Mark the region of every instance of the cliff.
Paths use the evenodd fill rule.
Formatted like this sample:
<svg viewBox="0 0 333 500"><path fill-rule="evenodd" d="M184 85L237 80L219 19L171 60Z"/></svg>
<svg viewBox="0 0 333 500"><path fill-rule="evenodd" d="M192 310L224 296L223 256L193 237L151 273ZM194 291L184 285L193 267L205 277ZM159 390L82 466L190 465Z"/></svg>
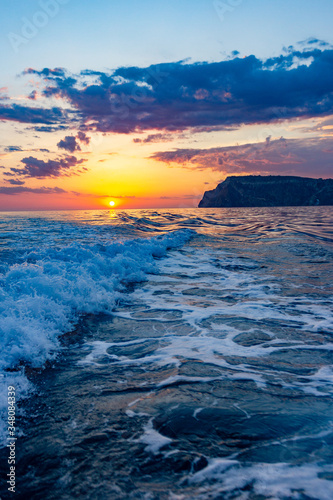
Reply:
<svg viewBox="0 0 333 500"><path fill-rule="evenodd" d="M199 204L199 207L253 207L276 206L304 206L327 205L333 205L333 179L316 179L292 176L270 176L250 175L248 176L233 176L227 177L225 181L219 184L214 190L206 191L202 199Z"/></svg>

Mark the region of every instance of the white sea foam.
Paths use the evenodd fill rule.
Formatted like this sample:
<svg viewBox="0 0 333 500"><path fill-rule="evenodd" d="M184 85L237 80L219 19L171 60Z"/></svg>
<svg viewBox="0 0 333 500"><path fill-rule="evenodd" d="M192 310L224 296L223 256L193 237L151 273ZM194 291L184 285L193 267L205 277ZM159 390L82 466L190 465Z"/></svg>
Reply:
<svg viewBox="0 0 333 500"><path fill-rule="evenodd" d="M278 278L267 273L260 273L251 263L245 264L243 260L232 257L227 252L206 248L190 248L180 254L172 251L168 259L160 264L160 272L164 279L160 275L152 276L150 280L150 286L140 290L140 299L155 309L172 310L180 312L189 324L194 328L200 328L201 332L205 331L202 321L216 316L234 317L263 322L279 321L282 327L287 322L307 332L333 331L332 301L328 302L327 297L310 302L308 297L300 295L289 297L284 297ZM189 295L188 291L196 287L205 292L204 296ZM172 295L154 295L157 288L159 292L172 290ZM270 334L269 328L265 328L265 333ZM210 329L214 329L213 322ZM226 301L223 296L228 296Z"/></svg>
<svg viewBox="0 0 333 500"><path fill-rule="evenodd" d="M152 354L146 356L131 358L127 356L117 356L112 353L112 348L157 341L155 337L151 339L147 338L128 342L115 342L117 343L97 341L86 344L93 350L79 363L103 366L98 361L107 358L112 359L114 365L133 366L139 366L143 368L148 365L150 370L172 365L179 368L184 360L190 360L217 366L225 369L222 375L214 377L192 377L181 375L173 375L157 383L155 387L160 388L181 383L202 383L223 380L252 380L258 387L263 388L267 382L265 376L271 376L270 383L276 382L286 388L297 389L302 392L319 396L326 396L332 393L332 370L328 367L320 368L317 374L302 377L306 384L295 380L291 382L282 378L283 374L279 371L275 371L273 366L266 369L264 374L248 366L247 359L264 358L273 353L279 353L282 348L273 341L271 346L264 347L256 345L247 347L241 346L233 341L236 332L232 329L230 335L221 339L207 335L199 336L183 336L167 335L160 337L163 342ZM332 349L332 344L316 345L309 345L299 342L288 346L288 350L309 351L328 350ZM242 357L245 362L234 365L227 359L236 355L239 361ZM286 367L285 373L289 373Z"/></svg>
<svg viewBox="0 0 333 500"><path fill-rule="evenodd" d="M7 384L17 385L17 397L25 396L30 387L22 370L12 375L8 370L19 370L22 365L29 365L33 367L42 367L47 360L55 357L59 349L59 335L72 330L80 315L88 313L111 312L118 300L122 297L126 284L145 281L148 273L156 272L155 258L162 258L168 249L183 245L194 233L190 230L180 230L165 236L99 244L86 245L73 243L67 246L38 249L27 252L23 262L9 265L0 276L0 345L2 354L0 362L0 374L1 394L6 394ZM1 402L1 415L5 418L6 404L6 397ZM0 437L6 438L3 432Z"/></svg>
<svg viewBox="0 0 333 500"><path fill-rule="evenodd" d="M332 473L333 466L322 466L315 463L296 466L284 463L270 464L264 463L242 466L235 460L219 459L210 459L208 466L188 479L190 484L198 484L208 482L218 482L210 487L208 485L198 491L196 498L203 500L207 498L212 498L212 494L218 496L224 495L239 490L241 496L237 497L246 500L251 497L249 491L243 490L247 486L252 485L254 493L268 499L293 499L298 500L304 496L314 500L331 500L333 496L333 481L321 477L325 472Z"/></svg>
<svg viewBox="0 0 333 500"><path fill-rule="evenodd" d="M162 435L157 431L153 427L153 419L150 419L148 423L144 427L144 434L135 442L138 442L146 444L145 450L147 453L151 453L156 455L159 454L160 450L164 447L172 443L172 439L166 437Z"/></svg>

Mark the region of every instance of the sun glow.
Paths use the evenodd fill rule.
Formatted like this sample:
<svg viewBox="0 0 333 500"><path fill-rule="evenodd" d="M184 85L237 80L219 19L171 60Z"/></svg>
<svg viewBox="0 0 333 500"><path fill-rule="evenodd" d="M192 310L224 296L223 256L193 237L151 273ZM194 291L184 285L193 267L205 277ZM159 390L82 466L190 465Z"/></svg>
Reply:
<svg viewBox="0 0 333 500"><path fill-rule="evenodd" d="M114 207L115 205L115 203L112 199L109 203L110 207Z"/></svg>

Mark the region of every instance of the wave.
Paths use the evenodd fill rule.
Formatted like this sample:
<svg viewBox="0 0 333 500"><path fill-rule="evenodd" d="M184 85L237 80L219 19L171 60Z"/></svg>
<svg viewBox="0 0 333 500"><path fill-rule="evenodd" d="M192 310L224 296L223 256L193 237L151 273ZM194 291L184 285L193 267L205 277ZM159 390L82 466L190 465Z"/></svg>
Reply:
<svg viewBox="0 0 333 500"><path fill-rule="evenodd" d="M193 230L186 229L151 238L127 240L109 243L82 244L73 242L65 247L54 246L30 251L25 254L23 262L19 263L9 264L0 276L0 343L2 354L0 362L0 385L3 398L0 402L0 414L5 415L7 403L5 396L8 385L16 385L17 393L24 398L33 389L24 373L24 367L40 368L49 360L54 358L59 350L59 335L72 331L80 316L89 313L111 312L116 304L123 298L128 284L142 282L147 279L147 274L157 272L155 260L164 257L169 249L181 247L195 234ZM4 426L0 431L0 439L5 437Z"/></svg>

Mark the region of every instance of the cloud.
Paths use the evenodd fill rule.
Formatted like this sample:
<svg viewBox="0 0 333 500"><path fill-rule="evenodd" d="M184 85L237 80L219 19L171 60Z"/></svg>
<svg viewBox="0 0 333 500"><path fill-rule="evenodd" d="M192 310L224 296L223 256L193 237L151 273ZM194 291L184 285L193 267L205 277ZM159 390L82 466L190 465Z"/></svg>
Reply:
<svg viewBox="0 0 333 500"><path fill-rule="evenodd" d="M23 73L23 74L27 75L32 74L40 76L46 79L60 78L59 77L65 78L66 74L66 70L63 68L56 68L52 69L48 68L44 68L43 70L36 70L32 68L26 68Z"/></svg>
<svg viewBox="0 0 333 500"><path fill-rule="evenodd" d="M229 129L247 124L254 124L313 117L323 117L331 113L333 105L333 49L325 43L316 39L312 39L299 48L289 47L281 56L261 60L252 55L243 58L237 57L219 62L194 63L183 61L152 65L146 68L134 67L121 68L109 73L86 70L79 74L71 75L62 68L37 70L30 68L25 74L33 74L44 80L44 88L41 92L45 98L61 98L72 107L73 113L66 116L68 121L79 121L81 129L111 133L129 133L153 130L167 132L191 130ZM54 116L51 121L57 121L60 116ZM46 119L42 111L36 112ZM22 114L29 112L25 109Z"/></svg>
<svg viewBox="0 0 333 500"><path fill-rule="evenodd" d="M35 90L34 90L29 94L28 98L31 100L36 100L38 95L37 91Z"/></svg>
<svg viewBox="0 0 333 500"><path fill-rule="evenodd" d="M4 151L9 152L15 152L22 151L22 148L19 146L9 146L4 148Z"/></svg>
<svg viewBox="0 0 333 500"><path fill-rule="evenodd" d="M8 88L6 87L1 87L0 90L0 102L1 100L5 100L9 99L8 94Z"/></svg>
<svg viewBox="0 0 333 500"><path fill-rule="evenodd" d="M88 198L88 197L97 199L108 198L115 199L113 200L120 199L149 199L151 198L143 197L138 197L134 195L126 195L102 194L98 194L100 195L89 193L83 193L72 191L70 192L75 194L75 195L83 197Z"/></svg>
<svg viewBox="0 0 333 500"><path fill-rule="evenodd" d="M322 136L326 136L333 135L333 116L330 116L330 117L326 119L321 121L314 126L302 128L303 133L304 132L311 132L309 133L315 132L319 132Z"/></svg>
<svg viewBox="0 0 333 500"><path fill-rule="evenodd" d="M11 105L0 105L0 120L13 121L23 123L34 123L53 124L57 123L65 118L64 112L59 108L54 107L50 108L34 108L26 106L22 106L17 104L13 104Z"/></svg>
<svg viewBox="0 0 333 500"><path fill-rule="evenodd" d="M80 142L86 145L89 145L90 141L90 137L87 136L84 132L80 131L79 131L76 137L77 137Z"/></svg>
<svg viewBox="0 0 333 500"><path fill-rule="evenodd" d="M51 188L49 187L34 188L31 188L23 186L11 187L1 187L0 185L0 194L11 195L16 195L24 193L43 194L64 194L68 192L58 187Z"/></svg>
<svg viewBox="0 0 333 500"><path fill-rule="evenodd" d="M327 42L317 38L311 37L307 39L303 41L298 42L298 45L303 46L310 46L323 47L327 48L332 46ZM293 45L292 47L291 45L290 48L294 49Z"/></svg>
<svg viewBox="0 0 333 500"><path fill-rule="evenodd" d="M71 136L67 136L62 140L60 140L57 144L57 145L59 149L63 149L67 151L72 153L75 151L81 151L81 146L77 143L76 138L77 137Z"/></svg>
<svg viewBox="0 0 333 500"><path fill-rule="evenodd" d="M39 152L50 153L50 150L49 150L45 148L24 149L23 149L19 146L7 146L9 147L5 147L4 150L6 153L21 152L28 151L32 151Z"/></svg>
<svg viewBox="0 0 333 500"><path fill-rule="evenodd" d="M60 125L58 126L40 126L32 127L31 129L35 131L35 132L52 133L62 130L66 130L68 127L64 125Z"/></svg>
<svg viewBox="0 0 333 500"><path fill-rule="evenodd" d="M25 184L25 182L23 181L21 181L17 179L8 179L7 182L13 185L21 186Z"/></svg>
<svg viewBox="0 0 333 500"><path fill-rule="evenodd" d="M199 200L202 196L202 194L196 194L198 195L191 194L191 195L173 196L160 196L159 199L172 200L181 199L179 200L186 199L192 200L199 198Z"/></svg>
<svg viewBox="0 0 333 500"><path fill-rule="evenodd" d="M144 139L138 138L134 138L133 141L135 143L140 143L144 144L151 143L172 142L175 138L175 134L169 133L159 133L157 134L151 134L147 135ZM185 134L177 134L177 139L181 138L185 138Z"/></svg>
<svg viewBox="0 0 333 500"><path fill-rule="evenodd" d="M265 142L236 146L205 149L177 149L173 151L157 152L149 157L168 164L174 164L191 169L219 171L225 174L276 174L313 176L314 171L318 177L332 177L333 171L332 166L333 138L287 139L272 140L269 136Z"/></svg>
<svg viewBox="0 0 333 500"><path fill-rule="evenodd" d="M67 151L72 153L75 151L81 151L81 148L77 140L86 145L89 145L90 141L90 137L87 136L84 132L80 131L79 131L76 137L72 136L66 136L64 139L57 143L58 148L61 148L67 150Z"/></svg>
<svg viewBox="0 0 333 500"><path fill-rule="evenodd" d="M54 178L62 176L71 176L80 174L87 170L85 167L76 168L86 160L82 159L78 159L74 156L67 156L64 158L59 158L55 160L50 160L44 161L31 156L21 159L21 163L25 166L22 168L11 167L9 173L6 173L7 176L14 175L23 176L27 178Z"/></svg>

